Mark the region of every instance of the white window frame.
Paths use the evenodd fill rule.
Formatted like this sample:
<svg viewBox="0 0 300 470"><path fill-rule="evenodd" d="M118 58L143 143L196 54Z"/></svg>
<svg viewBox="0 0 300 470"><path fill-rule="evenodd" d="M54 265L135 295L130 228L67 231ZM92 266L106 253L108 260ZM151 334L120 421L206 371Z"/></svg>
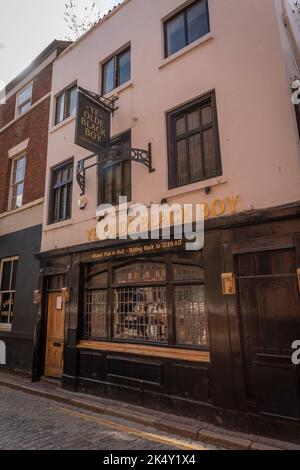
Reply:
<svg viewBox="0 0 300 470"><path fill-rule="evenodd" d="M16 117L20 116L24 114L31 108L32 104L32 98L33 86L33 82L31 82L24 87L17 93L16 100ZM30 89L30 96L28 99L21 103L19 102L20 96L25 90ZM30 106L30 107L26 110L22 112L23 111L21 111L24 106L28 104L29 102Z"/></svg>
<svg viewBox="0 0 300 470"><path fill-rule="evenodd" d="M13 263L15 261L19 261L19 256L14 256L16 257L10 257L1 259L0 262L0 289L1 289L2 278L3 270L3 265L5 262L9 262ZM11 306L10 304L9 317L10 322L8 323L0 323L0 331L11 331L12 325L13 315L11 318ZM2 299L2 295L6 293L15 294L16 294L16 289L13 290L3 291L0 290L0 309L1 309ZM10 280L10 286L11 284L13 271L11 269Z"/></svg>
<svg viewBox="0 0 300 470"><path fill-rule="evenodd" d="M27 155L26 153L23 153L12 159L11 170L10 181L9 196L8 207L8 211L10 211L18 209L22 207L23 205L24 185L26 169L26 165ZM20 159L24 158L25 159L23 180L16 182L13 181L14 168L16 163L16 162L20 160ZM15 186L20 184L23 184L22 202L20 207L12 207L13 197L13 190Z"/></svg>

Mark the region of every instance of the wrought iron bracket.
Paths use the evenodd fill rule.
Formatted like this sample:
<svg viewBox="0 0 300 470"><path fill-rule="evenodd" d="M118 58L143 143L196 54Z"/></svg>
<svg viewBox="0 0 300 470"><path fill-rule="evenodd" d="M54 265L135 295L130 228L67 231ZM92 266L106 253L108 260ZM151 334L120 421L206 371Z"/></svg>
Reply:
<svg viewBox="0 0 300 470"><path fill-rule="evenodd" d="M150 142L148 145L148 150L136 148L130 148L122 146L115 146L101 151L100 155L93 154L85 158L78 161L76 171L76 179L81 191L80 196L84 196L86 188L86 171L89 169L97 166L101 170L102 165L111 165L111 166L124 161L130 161L140 163L147 167L150 173L154 172L155 170L152 165L152 147ZM85 164L93 158L97 158L95 162L87 165Z"/></svg>
<svg viewBox="0 0 300 470"><path fill-rule="evenodd" d="M78 87L78 91L92 100L97 104L99 104L103 107L113 115L119 108L117 106L116 108L116 103L119 99L119 98L115 96L111 98L106 98L81 87Z"/></svg>

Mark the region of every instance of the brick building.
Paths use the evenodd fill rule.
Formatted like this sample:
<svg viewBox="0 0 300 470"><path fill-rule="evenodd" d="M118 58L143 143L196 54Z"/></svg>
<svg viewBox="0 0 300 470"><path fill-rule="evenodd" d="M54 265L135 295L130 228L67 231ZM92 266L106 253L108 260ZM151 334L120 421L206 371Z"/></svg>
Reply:
<svg viewBox="0 0 300 470"><path fill-rule="evenodd" d="M34 295L39 268L33 254L40 249L43 203L47 148L50 100L53 62L70 43L63 41L53 41L32 63L2 90L0 110L0 272L0 341L6 352L6 365L11 368L30 372L32 367L32 354L35 318Z"/></svg>

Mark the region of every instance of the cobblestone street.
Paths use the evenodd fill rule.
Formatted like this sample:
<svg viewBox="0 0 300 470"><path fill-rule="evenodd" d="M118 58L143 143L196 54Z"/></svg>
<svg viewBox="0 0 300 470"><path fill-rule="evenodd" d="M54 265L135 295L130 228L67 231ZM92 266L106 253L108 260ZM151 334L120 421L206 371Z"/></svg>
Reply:
<svg viewBox="0 0 300 470"><path fill-rule="evenodd" d="M62 404L56 403L46 399L32 396L0 386L0 450L145 450L203 450L203 448L213 448L201 444L165 434L147 427L127 422L122 420L84 411Z"/></svg>

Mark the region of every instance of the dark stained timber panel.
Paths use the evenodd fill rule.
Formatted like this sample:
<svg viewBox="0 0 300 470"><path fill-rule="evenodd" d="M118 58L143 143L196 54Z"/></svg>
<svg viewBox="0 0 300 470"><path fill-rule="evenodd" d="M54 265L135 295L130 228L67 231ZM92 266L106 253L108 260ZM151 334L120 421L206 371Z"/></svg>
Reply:
<svg viewBox="0 0 300 470"><path fill-rule="evenodd" d="M171 363L171 375L170 379L171 387L171 393L184 397L196 399L203 401L208 401L210 393L209 366L195 366L190 364L176 363Z"/></svg>
<svg viewBox="0 0 300 470"><path fill-rule="evenodd" d="M260 413L281 417L299 420L300 416L299 403L299 380L296 366L264 363L259 363L257 362L253 364L256 384L256 389L258 406Z"/></svg>
<svg viewBox="0 0 300 470"><path fill-rule="evenodd" d="M105 356L98 353L95 353L82 351L80 352L79 371L79 376L84 378L88 378L96 380L99 379L105 379L106 371L106 363Z"/></svg>
<svg viewBox="0 0 300 470"><path fill-rule="evenodd" d="M162 369L163 363L159 361L145 361L141 359L130 358L115 356L107 356L108 364L108 377L110 378L133 381L137 383L153 385L158 386L162 385Z"/></svg>

